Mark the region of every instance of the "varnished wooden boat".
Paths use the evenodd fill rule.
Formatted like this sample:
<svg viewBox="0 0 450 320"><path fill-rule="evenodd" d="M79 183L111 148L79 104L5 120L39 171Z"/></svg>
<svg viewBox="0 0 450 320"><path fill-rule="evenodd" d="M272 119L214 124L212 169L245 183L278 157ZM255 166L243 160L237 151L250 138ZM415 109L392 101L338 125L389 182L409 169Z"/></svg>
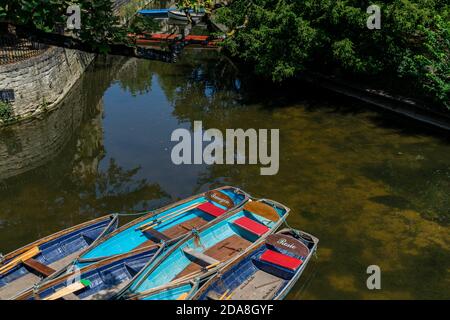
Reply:
<svg viewBox="0 0 450 320"><path fill-rule="evenodd" d="M302 231L284 229L280 232L268 236L267 239L220 270L212 277L194 294L189 295L189 298L196 300L278 300L284 298L301 275L316 249L319 240L315 237Z"/></svg>
<svg viewBox="0 0 450 320"><path fill-rule="evenodd" d="M16 300L55 300L59 299L66 300L107 300L114 296L148 263L158 255L158 251L149 250L148 248L141 248L126 254L108 258L96 263L91 264L79 270L75 269L54 279L44 282L37 288L30 289L15 297Z"/></svg>
<svg viewBox="0 0 450 320"><path fill-rule="evenodd" d="M116 229L118 224L118 219L117 215L109 215L92 220L45 237L12 252L3 257L0 266L0 299L8 299L40 282L44 279L51 278L63 271L81 254L99 241L104 236L110 233Z"/></svg>
<svg viewBox="0 0 450 320"><path fill-rule="evenodd" d="M274 231L283 223L289 212L288 208L272 200L261 199L256 201L249 201L242 207L233 211L227 217L208 226L194 231L184 239L170 248L166 252L143 269L128 286L123 289L118 296L125 299L161 286L191 280L216 270L225 263L229 262L246 250L250 249Z"/></svg>
<svg viewBox="0 0 450 320"><path fill-rule="evenodd" d="M88 265L110 257L125 254L141 248L148 248L155 251L159 249L159 244L163 242L168 245L175 243L190 233L192 229L205 227L214 221L218 221L228 216L228 214L248 201L249 197L246 193L235 187L226 186L205 192L159 209L132 221L106 236L99 241L80 256L75 264L78 268L82 268Z"/></svg>

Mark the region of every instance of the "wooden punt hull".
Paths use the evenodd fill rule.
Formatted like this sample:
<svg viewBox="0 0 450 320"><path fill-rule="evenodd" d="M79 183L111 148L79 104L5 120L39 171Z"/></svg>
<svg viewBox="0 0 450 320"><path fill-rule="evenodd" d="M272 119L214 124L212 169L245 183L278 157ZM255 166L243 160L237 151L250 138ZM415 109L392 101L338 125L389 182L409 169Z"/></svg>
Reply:
<svg viewBox="0 0 450 320"><path fill-rule="evenodd" d="M56 278L46 282L39 286L37 290L31 289L14 298L17 300L56 300L51 297L62 292L59 299L68 300L108 300L117 294L121 288L128 284L138 272L161 252L161 248L142 248L121 256L115 256L87 266L78 270L73 270ZM89 284L88 285L70 290L74 283L81 283L81 282Z"/></svg>
<svg viewBox="0 0 450 320"><path fill-rule="evenodd" d="M313 236L301 231L284 229L279 232L270 236L266 240L231 263L225 266L206 282L195 294L189 297L195 300L278 300L283 299L300 277L317 247L319 240ZM277 260L271 261L265 259L267 252L273 253ZM293 266L299 259L302 263L295 268Z"/></svg>
<svg viewBox="0 0 450 320"><path fill-rule="evenodd" d="M117 229L118 223L118 215L108 215L83 223L48 236L27 245L8 254L4 257L4 261L0 265L0 299L9 299L23 291L46 279L53 278L62 272L81 254L97 243L101 238Z"/></svg>
<svg viewBox="0 0 450 320"><path fill-rule="evenodd" d="M262 199L257 201L250 201L257 204L257 210L270 208L277 217L268 215L262 216L262 212L254 213L248 203L229 214L227 218L215 222L192 233L177 244L174 245L158 258L143 269L130 284L119 293L118 297L126 299L159 287L190 280L207 275L211 272L215 272L221 266L231 261L244 252L250 249L275 231L285 220L289 212L289 208L271 200Z"/></svg>
<svg viewBox="0 0 450 320"><path fill-rule="evenodd" d="M163 241L169 245L177 242L191 232L193 228L200 228L208 225L214 221L223 219L233 210L240 207L247 202L249 198L246 193L235 187L226 186L220 188L214 189L161 208L132 221L116 230L96 243L96 245L90 248L79 257L76 265L81 268L91 263L97 262L110 257L122 255L144 247L155 248ZM209 205L211 212L206 212Z"/></svg>

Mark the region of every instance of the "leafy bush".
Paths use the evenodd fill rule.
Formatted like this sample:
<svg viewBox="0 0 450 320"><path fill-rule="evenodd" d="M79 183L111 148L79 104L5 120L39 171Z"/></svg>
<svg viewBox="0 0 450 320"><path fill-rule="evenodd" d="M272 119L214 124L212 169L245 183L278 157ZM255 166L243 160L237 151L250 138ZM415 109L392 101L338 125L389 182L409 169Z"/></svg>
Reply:
<svg viewBox="0 0 450 320"><path fill-rule="evenodd" d="M450 9L448 0L378 0L374 2L367 0L360 1L352 0L234 0L230 6L218 10L218 20L236 32L225 40L225 45L233 55L253 65L256 73L270 77L277 82L290 77L305 69L352 75L361 75L368 78L399 83L407 83L412 92L429 99L450 110L449 99L450 74L449 59L450 55ZM374 3L381 7L381 30L371 30L367 29L367 8Z"/></svg>
<svg viewBox="0 0 450 320"><path fill-rule="evenodd" d="M7 121L12 119L13 117L13 112L11 104L1 101L0 102L0 119L4 121Z"/></svg>

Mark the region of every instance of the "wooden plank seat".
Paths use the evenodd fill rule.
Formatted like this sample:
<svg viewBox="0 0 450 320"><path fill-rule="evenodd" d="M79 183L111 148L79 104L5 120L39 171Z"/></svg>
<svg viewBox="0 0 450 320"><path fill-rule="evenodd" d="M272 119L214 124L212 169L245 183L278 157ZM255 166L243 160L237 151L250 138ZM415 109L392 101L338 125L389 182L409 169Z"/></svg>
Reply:
<svg viewBox="0 0 450 320"><path fill-rule="evenodd" d="M278 290L283 284L283 279L282 279L260 270L258 270L235 289L230 293L228 295L230 300L269 300L273 298Z"/></svg>
<svg viewBox="0 0 450 320"><path fill-rule="evenodd" d="M206 202L197 207L200 210L206 213L215 217L219 217L220 216L226 212L227 211L209 202Z"/></svg>
<svg viewBox="0 0 450 320"><path fill-rule="evenodd" d="M298 267L303 263L302 260L293 257L268 249L264 251L260 258L261 261L265 261L293 271L297 270Z"/></svg>
<svg viewBox="0 0 450 320"><path fill-rule="evenodd" d="M25 260L23 263L27 268L45 277L47 277L53 274L53 273L57 271L51 268L32 258Z"/></svg>
<svg viewBox="0 0 450 320"><path fill-rule="evenodd" d="M245 230L258 236L261 236L266 233L269 229L268 227L258 222L247 217L241 217L233 222L233 224Z"/></svg>
<svg viewBox="0 0 450 320"><path fill-rule="evenodd" d="M205 267L209 265L217 264L219 261L201 252L195 250L191 248L184 248L183 251L189 258L189 259L203 267Z"/></svg>
<svg viewBox="0 0 450 320"><path fill-rule="evenodd" d="M208 221L201 217L196 217L179 224L172 227L162 232L166 236L174 239L183 236L189 232L193 229L198 229L208 223Z"/></svg>
<svg viewBox="0 0 450 320"><path fill-rule="evenodd" d="M180 224L174 226L166 230L158 233L163 236L171 239L175 239L181 236L184 236L194 228L199 228L206 224L208 221L201 217L196 217L186 221ZM151 238L135 248L136 250L141 248L150 246L161 242L155 238L151 237L150 233L146 234ZM150 230L158 231L153 229L149 229L143 232L145 233Z"/></svg>
<svg viewBox="0 0 450 320"><path fill-rule="evenodd" d="M243 250L249 247L253 243L237 235L234 235L225 239L213 246L203 252L206 255L215 259L219 261L225 261L240 253ZM191 263L182 271L174 278L177 279L195 272L199 271L203 268L201 266L195 263Z"/></svg>
<svg viewBox="0 0 450 320"><path fill-rule="evenodd" d="M145 234L151 238L154 239L156 239L158 243L163 241L168 242L172 239L171 238L164 234L153 228L148 229L144 230L144 234Z"/></svg>

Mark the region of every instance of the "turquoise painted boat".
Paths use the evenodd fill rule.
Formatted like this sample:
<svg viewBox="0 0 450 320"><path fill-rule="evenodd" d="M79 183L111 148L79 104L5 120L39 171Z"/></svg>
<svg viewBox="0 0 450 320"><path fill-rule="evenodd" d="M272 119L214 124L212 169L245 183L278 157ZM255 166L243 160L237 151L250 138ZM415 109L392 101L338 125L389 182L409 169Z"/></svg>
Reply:
<svg viewBox="0 0 450 320"><path fill-rule="evenodd" d="M197 292L202 283L204 283L211 275L208 276L180 282L171 284L163 288L158 288L147 291L131 296L126 299L130 300L191 300L192 296Z"/></svg>
<svg viewBox="0 0 450 320"><path fill-rule="evenodd" d="M289 212L289 208L272 200L261 199L254 201L249 201L244 206L233 211L226 217L198 230L193 230L189 236L170 248L163 254L154 260L139 273L132 282L119 293L118 297L126 299L137 294L158 288L162 289L169 284L190 280L215 271L265 239L268 235L273 233L285 220Z"/></svg>
<svg viewBox="0 0 450 320"><path fill-rule="evenodd" d="M141 217L119 228L96 243L96 245L90 248L79 257L75 265L80 268L113 256L123 255L138 249L145 248L153 249L155 252L160 248L159 244L163 242L166 246L175 243L190 233L192 229L197 229L207 226L214 221L227 217L229 213L238 208L247 202L249 198L246 193L235 187L227 186L211 190L164 207Z"/></svg>

